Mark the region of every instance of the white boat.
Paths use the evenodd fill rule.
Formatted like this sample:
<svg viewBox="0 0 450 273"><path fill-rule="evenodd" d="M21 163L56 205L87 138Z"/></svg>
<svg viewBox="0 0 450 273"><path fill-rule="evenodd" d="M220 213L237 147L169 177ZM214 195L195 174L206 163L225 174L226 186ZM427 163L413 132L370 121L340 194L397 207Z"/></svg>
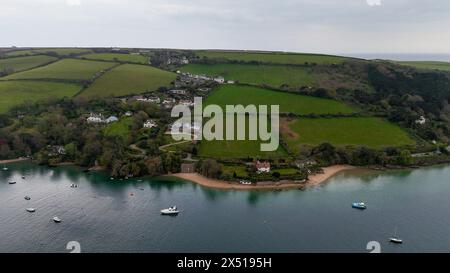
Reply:
<svg viewBox="0 0 450 273"><path fill-rule="evenodd" d="M16 181L10 181L9 184L16 184Z"/></svg>
<svg viewBox="0 0 450 273"><path fill-rule="evenodd" d="M34 208L26 208L26 211L32 213L36 211L36 209Z"/></svg>
<svg viewBox="0 0 450 273"><path fill-rule="evenodd" d="M174 207L170 207L166 209L162 209L161 212L162 215L176 215L180 212L178 211L176 206L172 206Z"/></svg>
<svg viewBox="0 0 450 273"><path fill-rule="evenodd" d="M58 216L57 218L56 216L51 219L56 223L60 223L62 221Z"/></svg>
<svg viewBox="0 0 450 273"><path fill-rule="evenodd" d="M403 242L403 240L397 237L397 229L396 227L394 234L394 236L390 238L389 239L390 242L397 244L402 244Z"/></svg>
<svg viewBox="0 0 450 273"><path fill-rule="evenodd" d="M3 166L2 170L4 171L8 171L9 169L5 166Z"/></svg>

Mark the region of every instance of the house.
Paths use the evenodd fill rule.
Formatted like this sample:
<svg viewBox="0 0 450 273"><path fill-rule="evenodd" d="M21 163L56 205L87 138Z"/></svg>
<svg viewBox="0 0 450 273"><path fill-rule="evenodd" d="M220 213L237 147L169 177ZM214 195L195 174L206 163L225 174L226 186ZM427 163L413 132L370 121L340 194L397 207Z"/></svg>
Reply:
<svg viewBox="0 0 450 273"><path fill-rule="evenodd" d="M192 107L194 106L194 102L189 100L180 100L179 103L180 105L189 106L187 107Z"/></svg>
<svg viewBox="0 0 450 273"><path fill-rule="evenodd" d="M184 55L181 60L181 64L189 64L189 61Z"/></svg>
<svg viewBox="0 0 450 273"><path fill-rule="evenodd" d="M446 149L449 153L450 151L450 146L447 146Z"/></svg>
<svg viewBox="0 0 450 273"><path fill-rule="evenodd" d="M424 116L419 116L421 117L414 122L417 124L424 125L426 122L426 120Z"/></svg>
<svg viewBox="0 0 450 273"><path fill-rule="evenodd" d="M227 83L228 84L233 84L236 82L232 80L228 80Z"/></svg>
<svg viewBox="0 0 450 273"><path fill-rule="evenodd" d="M164 99L162 102L162 103L165 108L169 108L173 107L173 106L175 103L176 102L175 99Z"/></svg>
<svg viewBox="0 0 450 273"><path fill-rule="evenodd" d="M143 128L149 129L155 127L157 127L157 125L155 121L148 119L150 120L148 120L143 124Z"/></svg>
<svg viewBox="0 0 450 273"><path fill-rule="evenodd" d="M180 89L172 89L174 90L170 90L169 93L174 94L180 95L184 95L186 94L186 90Z"/></svg>
<svg viewBox="0 0 450 273"><path fill-rule="evenodd" d="M97 123L102 123L104 122L103 117L101 114L97 114L91 113L89 117L87 118L87 122L90 123L94 123L99 124Z"/></svg>
<svg viewBox="0 0 450 273"><path fill-rule="evenodd" d="M181 166L181 173L195 173L195 163L182 163Z"/></svg>
<svg viewBox="0 0 450 273"><path fill-rule="evenodd" d="M270 163L266 161L264 162L257 161L255 164L256 170L257 168L257 173L269 173L270 171Z"/></svg>
<svg viewBox="0 0 450 273"><path fill-rule="evenodd" d="M132 116L132 112L131 111L127 111L126 113L125 111L125 116L130 117Z"/></svg>
<svg viewBox="0 0 450 273"><path fill-rule="evenodd" d="M213 79L213 80L218 83L223 84L225 81L224 77L220 76L218 76Z"/></svg>
<svg viewBox="0 0 450 273"><path fill-rule="evenodd" d="M111 116L107 118L104 122L110 124L108 123L117 122L119 120L116 116Z"/></svg>

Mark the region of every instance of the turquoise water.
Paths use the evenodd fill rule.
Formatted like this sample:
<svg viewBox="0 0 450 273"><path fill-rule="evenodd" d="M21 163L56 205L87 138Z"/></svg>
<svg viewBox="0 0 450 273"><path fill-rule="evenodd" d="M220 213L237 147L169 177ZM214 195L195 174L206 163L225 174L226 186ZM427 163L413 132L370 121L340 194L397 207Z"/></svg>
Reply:
<svg viewBox="0 0 450 273"><path fill-rule="evenodd" d="M276 192L271 191L259 192L212 190L194 184L173 179L113 180L101 173L83 173L76 167L49 168L28 163L9 164L10 171L0 171L0 252L68 252L65 245L70 241L79 241L82 252L368 252L365 245L370 241L379 241L383 252L450 252L450 166L441 166L408 171L345 173L337 176L321 187L304 191L295 190ZM182 211L177 217L161 216L158 210L176 204ZM404 240L404 245L392 245L387 240L397 227L399 237ZM350 203L361 200L367 203L368 209L364 211L352 209ZM64 222L58 224L51 222L53 216L59 216ZM36 212L31 214L24 210L28 207L36 207ZM14 186L7 183L11 180L18 181ZM30 202L23 198L27 195L32 196ZM71 183L78 184L77 188L70 188Z"/></svg>

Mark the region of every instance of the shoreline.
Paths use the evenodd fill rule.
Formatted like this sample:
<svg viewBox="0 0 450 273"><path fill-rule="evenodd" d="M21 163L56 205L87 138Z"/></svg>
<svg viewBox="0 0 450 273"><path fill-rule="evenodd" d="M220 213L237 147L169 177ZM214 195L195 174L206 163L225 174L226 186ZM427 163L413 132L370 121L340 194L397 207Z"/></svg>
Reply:
<svg viewBox="0 0 450 273"><path fill-rule="evenodd" d="M17 159L1 160L0 159L0 164L6 164L18 162L24 161L31 160L30 158L15 158Z"/></svg>
<svg viewBox="0 0 450 273"><path fill-rule="evenodd" d="M178 173L166 175L167 176L180 178L202 186L216 189L231 190L229 189L238 190L266 190L289 189L303 189L317 186L325 182L330 178L344 171L357 169L357 167L348 165L336 165L322 168L324 173L322 173L311 175L305 183L296 183L292 181L284 180L273 182L260 182L255 185L244 185L234 182L215 179L205 177L197 173Z"/></svg>

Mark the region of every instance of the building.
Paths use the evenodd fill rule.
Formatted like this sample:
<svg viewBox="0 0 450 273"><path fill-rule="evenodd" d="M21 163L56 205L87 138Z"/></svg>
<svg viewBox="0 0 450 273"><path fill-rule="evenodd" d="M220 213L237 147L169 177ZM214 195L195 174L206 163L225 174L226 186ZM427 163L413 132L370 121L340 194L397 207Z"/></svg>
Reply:
<svg viewBox="0 0 450 273"><path fill-rule="evenodd" d="M103 123L104 122L103 117L101 114L97 114L91 113L89 117L87 118L87 122L90 123L96 124L101 123Z"/></svg>
<svg viewBox="0 0 450 273"><path fill-rule="evenodd" d="M181 172L184 173L195 173L195 163L182 163L181 166Z"/></svg>
<svg viewBox="0 0 450 273"><path fill-rule="evenodd" d="M192 107L194 106L194 102L190 100L180 100L179 103L180 104L185 106Z"/></svg>
<svg viewBox="0 0 450 273"><path fill-rule="evenodd" d="M172 89L174 90L170 90L169 93L179 95L184 95L186 94L186 90L180 89Z"/></svg>
<svg viewBox="0 0 450 273"><path fill-rule="evenodd" d="M256 170L257 168L257 173L269 173L270 171L270 167L271 169L270 163L266 161L264 162L257 161L255 164Z"/></svg>
<svg viewBox="0 0 450 273"><path fill-rule="evenodd" d="M115 116L111 116L107 118L104 122L109 124L110 123L119 121L119 119Z"/></svg>
<svg viewBox="0 0 450 273"><path fill-rule="evenodd" d="M131 111L127 111L126 113L125 111L125 116L130 117L132 116L132 112Z"/></svg>
<svg viewBox="0 0 450 273"><path fill-rule="evenodd" d="M223 84L225 81L224 77L220 76L218 76L213 79L213 80L218 83Z"/></svg>
<svg viewBox="0 0 450 273"><path fill-rule="evenodd" d="M143 125L143 128L149 129L155 127L157 127L157 125L155 121L151 120L147 120Z"/></svg>
<svg viewBox="0 0 450 273"><path fill-rule="evenodd" d="M232 80L228 80L227 83L228 84L233 84L236 82Z"/></svg>
<svg viewBox="0 0 450 273"><path fill-rule="evenodd" d="M417 124L424 125L426 122L426 120L424 116L419 116L421 117L414 122Z"/></svg>

